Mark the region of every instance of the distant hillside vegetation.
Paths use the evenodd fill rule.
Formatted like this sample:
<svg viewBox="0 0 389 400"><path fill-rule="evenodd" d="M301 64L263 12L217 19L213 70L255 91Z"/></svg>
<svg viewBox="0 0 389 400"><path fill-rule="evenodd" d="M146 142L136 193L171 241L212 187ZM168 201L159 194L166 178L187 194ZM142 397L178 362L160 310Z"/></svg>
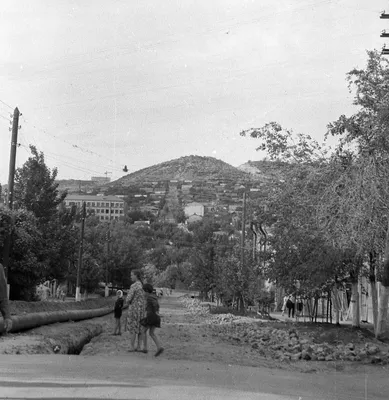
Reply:
<svg viewBox="0 0 389 400"><path fill-rule="evenodd" d="M248 174L250 174L255 181L266 182L283 179L286 171L290 170L291 166L290 164L282 162L274 161L260 160L262 161L250 161L237 167L240 170Z"/></svg>
<svg viewBox="0 0 389 400"><path fill-rule="evenodd" d="M154 165L129 174L115 181L110 183L110 186L128 186L138 183L169 180L196 180L207 181L217 179L233 181L251 180L250 174L238 169L223 161L210 157L204 157L191 155Z"/></svg>

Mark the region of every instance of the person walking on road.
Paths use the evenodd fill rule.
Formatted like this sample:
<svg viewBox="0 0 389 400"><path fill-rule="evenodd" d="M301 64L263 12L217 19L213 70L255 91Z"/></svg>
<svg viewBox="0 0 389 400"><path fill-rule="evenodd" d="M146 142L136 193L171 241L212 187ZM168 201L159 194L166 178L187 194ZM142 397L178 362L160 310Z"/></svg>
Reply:
<svg viewBox="0 0 389 400"><path fill-rule="evenodd" d="M132 270L131 273L131 280L134 282L131 286L129 292L127 296L126 303L129 304L129 308L127 316L126 327L130 334L130 348L129 352L140 351L141 339L143 329L139 321L145 317L145 295L141 281L141 270ZM135 349L135 342L138 336L138 347L139 348Z"/></svg>
<svg viewBox="0 0 389 400"><path fill-rule="evenodd" d="M293 295L290 295L287 301L286 306L288 310L288 316L290 319L290 317L294 318L295 312L295 299Z"/></svg>
<svg viewBox="0 0 389 400"><path fill-rule="evenodd" d="M6 333L8 333L12 328L12 320L11 318L8 297L7 285L3 266L0 262L0 311L3 317L4 321L4 328Z"/></svg>
<svg viewBox="0 0 389 400"><path fill-rule="evenodd" d="M115 303L114 310L115 323L115 327L113 335L121 335L121 320L123 305L124 307L123 293L120 289L117 292L117 299Z"/></svg>
<svg viewBox="0 0 389 400"><path fill-rule="evenodd" d="M147 331L154 342L157 348L157 352L155 354L156 357L160 355L164 350L160 343L159 339L155 333L155 329L161 327L161 319L159 315L159 305L157 295L153 293L153 286L147 283L143 285L143 289L146 294L146 317L140 321L140 322L143 327L143 341L144 347L142 351L146 354L148 352L147 347Z"/></svg>
<svg viewBox="0 0 389 400"><path fill-rule="evenodd" d="M287 307L286 306L289 296L287 295L285 295L283 299L282 312L281 316L282 314L282 317L285 313Z"/></svg>

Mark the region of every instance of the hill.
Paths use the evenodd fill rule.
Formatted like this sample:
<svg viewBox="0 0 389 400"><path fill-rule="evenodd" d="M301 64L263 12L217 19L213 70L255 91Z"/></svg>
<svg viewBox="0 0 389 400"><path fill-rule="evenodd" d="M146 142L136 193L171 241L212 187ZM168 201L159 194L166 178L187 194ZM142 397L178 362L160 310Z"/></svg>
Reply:
<svg viewBox="0 0 389 400"><path fill-rule="evenodd" d="M202 181L223 180L237 182L241 182L252 179L251 175L243 171L236 168L225 162L212 157L204 157L191 155L154 165L137 171L127 175L115 181L110 183L110 186L120 186L124 187L149 182L157 182L174 180L183 181L187 180L194 181Z"/></svg>
<svg viewBox="0 0 389 400"><path fill-rule="evenodd" d="M250 175L252 180L263 183L268 183L281 180L285 178L285 174L291 167L291 165L283 162L263 160L259 161L250 161L237 167L237 169Z"/></svg>

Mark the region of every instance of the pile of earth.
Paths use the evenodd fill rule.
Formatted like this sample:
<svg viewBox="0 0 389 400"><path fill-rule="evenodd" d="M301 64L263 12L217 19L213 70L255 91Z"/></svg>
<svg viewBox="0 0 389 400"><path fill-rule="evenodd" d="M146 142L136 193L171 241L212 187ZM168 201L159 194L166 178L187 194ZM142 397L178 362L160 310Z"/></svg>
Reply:
<svg viewBox="0 0 389 400"><path fill-rule="evenodd" d="M310 361L359 361L376 364L389 364L389 350L388 346L364 335L360 331L346 327L340 328L327 324L327 331L321 332L324 330L322 325L310 323L306 324L277 323L269 322L263 323L251 318L234 316L230 314L211 315L207 309L201 305L198 300L185 298L181 300L189 313L197 317L202 316L203 323L211 325L213 335L231 343L242 346L250 346L252 350L267 358L282 361L297 361L301 360ZM345 342L346 338L353 341Z"/></svg>
<svg viewBox="0 0 389 400"><path fill-rule="evenodd" d="M252 349L264 356L282 361L287 360L296 361L300 360L313 361L361 361L370 363L385 364L389 364L389 355L387 346L373 342L351 343L343 343L340 341L334 345L326 342L320 343L316 343L308 336L299 334L298 328L292 328L278 329L271 326L264 326L252 324L240 324L220 325L214 327L214 334L236 344L246 344L250 345Z"/></svg>

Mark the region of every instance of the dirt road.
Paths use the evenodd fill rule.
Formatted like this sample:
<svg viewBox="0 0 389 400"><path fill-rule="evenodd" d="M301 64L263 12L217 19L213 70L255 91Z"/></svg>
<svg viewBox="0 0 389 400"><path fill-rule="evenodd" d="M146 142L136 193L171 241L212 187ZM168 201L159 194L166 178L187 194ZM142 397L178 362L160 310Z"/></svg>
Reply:
<svg viewBox="0 0 389 400"><path fill-rule="evenodd" d="M52 355L0 355L0 398L79 399L207 399L246 399L293 400L352 399L388 399L389 387L386 368L358 364L342 371L325 369L324 363L286 363L278 364L271 360L266 360L250 349L229 343L216 336L211 327L204 326L200 320L186 314L178 299L174 297L162 299L163 328L159 332L166 348L165 354L156 359L151 351L148 355L140 353L128 353L128 334L119 337L110 335L112 327L112 317L103 317L102 322L104 332L85 347L80 356Z"/></svg>

